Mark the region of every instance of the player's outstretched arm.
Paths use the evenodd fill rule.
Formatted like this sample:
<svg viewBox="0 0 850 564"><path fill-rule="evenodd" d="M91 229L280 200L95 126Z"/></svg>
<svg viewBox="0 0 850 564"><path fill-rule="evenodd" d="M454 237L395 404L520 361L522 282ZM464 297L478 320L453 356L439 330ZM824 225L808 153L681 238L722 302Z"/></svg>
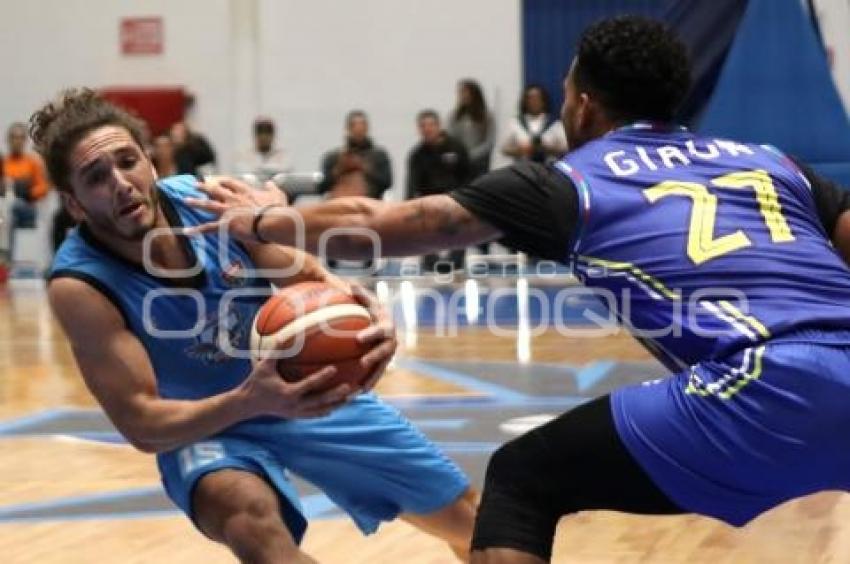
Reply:
<svg viewBox="0 0 850 564"><path fill-rule="evenodd" d="M72 278L59 278L51 282L48 292L51 306L70 342L78 365L88 387L122 435L137 449L147 452L164 452L212 435L240 421L260 415L275 415L288 418L321 416L344 403L352 390L343 385L321 394L310 394L331 380L335 373L333 368L325 369L297 383L286 383L277 373L275 360L271 359L259 363L242 385L230 391L204 399L189 401L165 399L159 396L154 371L146 351L136 336L128 330L118 310L100 293L86 283Z"/></svg>
<svg viewBox="0 0 850 564"><path fill-rule="evenodd" d="M321 204L296 208L287 207L283 200L273 201L267 192L258 190L238 181L222 181L203 188L209 197L205 200L187 200L191 205L218 215L220 220L185 230L189 235L223 229L240 240L274 242L337 258L366 259L381 256L404 256L462 247L498 238L502 234L496 227L476 217L447 195L437 195L396 203L360 197L337 198Z"/></svg>

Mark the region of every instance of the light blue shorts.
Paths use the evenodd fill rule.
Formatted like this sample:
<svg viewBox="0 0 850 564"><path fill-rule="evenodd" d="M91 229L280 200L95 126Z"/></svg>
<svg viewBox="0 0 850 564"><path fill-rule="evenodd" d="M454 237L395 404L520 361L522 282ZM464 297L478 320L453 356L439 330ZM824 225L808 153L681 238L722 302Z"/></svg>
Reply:
<svg viewBox="0 0 850 564"><path fill-rule="evenodd" d="M244 470L263 477L278 493L285 522L296 541L300 542L306 530L307 522L295 489L287 476L288 470L312 483L349 514L364 534L374 532L381 521L390 521L401 513L431 513L455 501L469 486L469 481L460 468L445 455L394 408L380 401L372 394L362 394L325 418L292 420L266 419L240 423L206 440L157 456L164 486L169 496L188 516L192 517L192 495L195 487L204 474L223 469Z"/></svg>

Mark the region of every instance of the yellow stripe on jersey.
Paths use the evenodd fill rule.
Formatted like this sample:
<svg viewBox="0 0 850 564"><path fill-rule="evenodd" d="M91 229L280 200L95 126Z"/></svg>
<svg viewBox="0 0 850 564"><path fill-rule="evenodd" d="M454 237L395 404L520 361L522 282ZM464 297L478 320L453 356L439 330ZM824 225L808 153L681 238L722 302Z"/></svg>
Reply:
<svg viewBox="0 0 850 564"><path fill-rule="evenodd" d="M747 324L750 327L756 330L762 337L767 338L771 337L770 333L764 325L753 316L745 314L728 301L720 300L718 303L723 310L736 319Z"/></svg>
<svg viewBox="0 0 850 564"><path fill-rule="evenodd" d="M704 383L698 374L692 369L685 393L698 395L702 397L715 396L723 400L729 400L748 384L761 376L763 369L762 358L766 347L763 345L754 349L745 349L741 368L733 368L719 379L708 384ZM754 356L752 370L747 371L750 356Z"/></svg>
<svg viewBox="0 0 850 564"><path fill-rule="evenodd" d="M648 285L662 296L670 300L676 301L681 300L681 295L677 290L673 290L667 287L664 283L645 272L631 263L613 261L585 256L578 256L579 260L585 261L590 266L600 266L609 269L622 272L627 272L643 283Z"/></svg>

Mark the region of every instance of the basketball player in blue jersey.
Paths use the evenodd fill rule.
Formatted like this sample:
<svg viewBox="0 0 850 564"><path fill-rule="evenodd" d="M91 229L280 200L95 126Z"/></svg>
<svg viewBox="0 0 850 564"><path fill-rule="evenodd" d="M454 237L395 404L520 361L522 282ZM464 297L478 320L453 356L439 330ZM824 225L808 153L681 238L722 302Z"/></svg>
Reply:
<svg viewBox="0 0 850 564"><path fill-rule="evenodd" d="M642 514L698 513L739 526L784 501L821 490L850 490L850 290L850 195L770 147L698 136L669 123L689 87L689 67L683 44L660 24L631 16L602 21L584 32L566 80L562 116L572 151L554 166L520 164L490 173L449 194L398 203L348 198L290 211L276 195L236 184L205 188L208 197L192 204L225 217L197 230L203 233L225 222L232 234L247 241L266 240L290 243L301 228L310 247L327 228L358 226L380 235L385 255L419 254L503 238L509 246L572 265L579 280L609 296L609 307L671 372L666 378L622 389L588 403L502 446L490 460L473 541L473 562L534 563L548 560L558 518L584 510L603 509ZM356 258L371 252L369 237L354 235L332 239L331 255ZM344 182L362 182L355 171Z"/></svg>
<svg viewBox="0 0 850 564"><path fill-rule="evenodd" d="M448 542L461 559L468 557L475 512L475 498L462 471L395 410L370 394L341 385L327 392L317 392L334 374L334 368L325 368L297 383L288 383L279 376L273 356L252 368L246 351L252 321L272 287L309 279L341 285L311 257L293 249L271 244L221 242L217 234L188 240L174 230L211 220L211 215L186 206L185 198L203 196L193 176L158 178L143 148L138 122L89 91L70 91L32 116L31 131L65 204L80 225L63 244L54 261L48 291L51 305L68 337L85 382L120 432L139 450L156 454L166 492L207 537L226 544L244 563L315 562L297 548L307 524L287 472L292 471L316 485L351 515L364 534L398 516ZM372 347L360 361L374 372L369 388L394 352L395 342L389 318L369 296L359 298L374 311L375 325L357 336ZM280 274L272 280L260 278L258 268Z"/></svg>

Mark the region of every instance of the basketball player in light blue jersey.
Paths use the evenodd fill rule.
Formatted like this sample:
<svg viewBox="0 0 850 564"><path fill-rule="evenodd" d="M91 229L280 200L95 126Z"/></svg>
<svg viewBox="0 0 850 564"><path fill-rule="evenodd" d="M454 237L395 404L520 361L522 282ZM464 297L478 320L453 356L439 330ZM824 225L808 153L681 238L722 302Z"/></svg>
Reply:
<svg viewBox="0 0 850 564"><path fill-rule="evenodd" d="M473 563L536 563L549 560L556 523L564 515L597 508L644 514L698 513L738 526L790 499L824 490L850 490L850 269L850 195L768 146L701 137L669 123L689 87L688 60L682 43L659 23L628 16L604 21L585 31L565 83L564 123L572 151L553 166L525 164L494 171L451 193L397 204L350 198L282 213L257 213L255 205L286 205L279 198L243 187L205 189L211 198L193 202L198 208L225 215L230 233L248 241L262 238L290 244L299 225L310 247L327 228L361 226L365 234L334 239L339 258L359 256L375 232L381 237L383 254L403 255L471 245L499 237L531 255L571 264L580 281L604 294L612 312L672 373L647 384L626 387L590 402L502 446L490 460L473 542ZM217 229L221 220L198 230Z"/></svg>
<svg viewBox="0 0 850 564"><path fill-rule="evenodd" d="M80 225L61 246L53 264L48 292L51 305L67 335L86 383L119 431L136 449L155 454L167 494L209 538L226 544L242 561L256 563L315 562L298 548L307 524L287 472L291 471L316 485L351 516L364 533L373 532L381 522L399 517L445 540L457 554L466 559L474 521L475 500L465 475L397 411L367 392L344 384L325 392L318 392L334 375L334 368L325 368L297 383L287 383L278 374L274 356L252 368L247 353L252 320L273 288L306 279L345 285L327 273L313 257L280 245L220 241L218 234L188 240L176 230L211 220L210 215L187 206L185 199L203 197L193 176L159 179L142 147L139 123L89 90L69 91L37 112L31 120L32 134L68 209ZM371 297L361 298L375 313L375 325L357 336L372 347L360 361L374 372L369 388L395 351L395 341L388 317ZM277 273L272 280L261 277L258 268Z"/></svg>

